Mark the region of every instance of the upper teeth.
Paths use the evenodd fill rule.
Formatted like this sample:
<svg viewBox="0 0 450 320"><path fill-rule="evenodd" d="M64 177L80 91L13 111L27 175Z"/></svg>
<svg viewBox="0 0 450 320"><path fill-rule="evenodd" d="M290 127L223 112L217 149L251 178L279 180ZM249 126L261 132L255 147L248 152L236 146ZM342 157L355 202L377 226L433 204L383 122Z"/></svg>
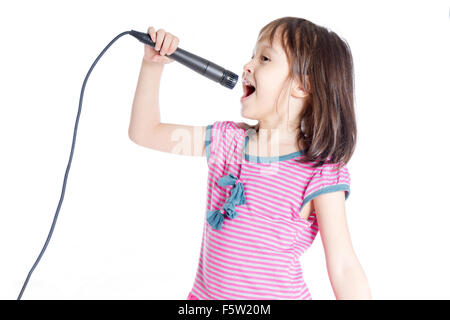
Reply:
<svg viewBox="0 0 450 320"><path fill-rule="evenodd" d="M253 86L254 87L249 81L245 80L243 80L244 85L249 86Z"/></svg>

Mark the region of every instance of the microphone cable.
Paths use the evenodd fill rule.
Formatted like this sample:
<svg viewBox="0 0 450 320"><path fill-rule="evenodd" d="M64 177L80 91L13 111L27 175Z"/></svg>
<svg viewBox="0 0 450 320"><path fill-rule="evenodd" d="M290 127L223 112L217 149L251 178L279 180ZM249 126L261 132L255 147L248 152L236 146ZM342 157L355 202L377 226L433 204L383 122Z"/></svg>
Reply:
<svg viewBox="0 0 450 320"><path fill-rule="evenodd" d="M28 275L23 285L17 300L20 300L23 294L31 276L33 272L40 260L47 247L53 233L57 220L63 199L64 199L65 189L69 170L71 165L75 144L79 119L81 111L82 104L85 87L90 74L97 63L102 56L113 43L118 39L123 36L127 34L132 34L131 31L125 31L116 36L102 51L93 63L90 68L84 80L81 91L78 110L74 131L72 144L70 156L68 164L66 169L62 191L58 206L51 227L50 231L48 235L45 243L40 253L28 274Z"/></svg>
<svg viewBox="0 0 450 320"><path fill-rule="evenodd" d="M77 116L74 131L71 151L69 161L66 169L62 191L58 206L48 235L45 243L39 255L27 276L17 300L20 300L22 296L33 271L36 267L46 249L54 230L64 196L67 179L72 160L76 138L77 131L85 87L90 74L99 60L110 46L118 39L126 34L130 34L141 42L154 48L155 44L147 33L143 33L135 30L129 30L121 33L114 38L102 51L91 66L84 80L81 91ZM214 81L227 88L232 89L234 88L239 78L238 75L212 62L178 47L169 57L188 67L192 70Z"/></svg>

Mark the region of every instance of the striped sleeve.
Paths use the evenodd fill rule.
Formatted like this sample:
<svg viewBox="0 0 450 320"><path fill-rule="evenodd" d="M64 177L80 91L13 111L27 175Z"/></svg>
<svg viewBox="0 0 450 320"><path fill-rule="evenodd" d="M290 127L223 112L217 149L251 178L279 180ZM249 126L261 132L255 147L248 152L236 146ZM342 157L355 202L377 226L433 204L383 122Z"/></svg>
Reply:
<svg viewBox="0 0 450 320"><path fill-rule="evenodd" d="M237 131L232 121L218 121L206 126L205 147L205 151L208 164L209 165L213 163L224 163L227 161L229 162L230 153L232 152L234 141L235 143L234 136Z"/></svg>
<svg viewBox="0 0 450 320"><path fill-rule="evenodd" d="M347 166L345 165L339 170L337 164L325 164L314 169L311 179L306 188L304 195L303 201L300 210L310 201L321 194L343 190L345 193L345 201L349 197L350 191L350 175Z"/></svg>
<svg viewBox="0 0 450 320"><path fill-rule="evenodd" d="M211 125L207 125L206 129L205 144L205 150L207 162L209 162L209 160L211 152L211 146L212 130L213 124L209 124Z"/></svg>

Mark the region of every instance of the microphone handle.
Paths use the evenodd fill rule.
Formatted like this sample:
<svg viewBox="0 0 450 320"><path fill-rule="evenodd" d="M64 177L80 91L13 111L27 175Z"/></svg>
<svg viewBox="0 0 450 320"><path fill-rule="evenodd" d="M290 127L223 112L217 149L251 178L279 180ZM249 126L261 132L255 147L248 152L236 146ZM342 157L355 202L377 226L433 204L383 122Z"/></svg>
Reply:
<svg viewBox="0 0 450 320"><path fill-rule="evenodd" d="M202 75L228 88L233 89L239 77L234 73L214 63L180 48L178 47L171 55L165 55L168 57L180 63ZM153 42L148 34L133 30L131 29L130 34L137 38L141 42L149 45L154 48L155 46L155 42Z"/></svg>

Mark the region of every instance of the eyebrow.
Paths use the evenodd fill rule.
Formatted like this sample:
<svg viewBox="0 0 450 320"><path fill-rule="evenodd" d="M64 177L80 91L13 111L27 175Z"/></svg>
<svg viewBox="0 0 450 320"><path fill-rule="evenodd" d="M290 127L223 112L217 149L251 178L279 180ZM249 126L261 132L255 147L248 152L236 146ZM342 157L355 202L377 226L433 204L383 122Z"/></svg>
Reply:
<svg viewBox="0 0 450 320"><path fill-rule="evenodd" d="M262 45L261 47L267 48L272 51L278 54L279 54L277 50L274 48L268 45ZM254 54L254 51L251 53Z"/></svg>

